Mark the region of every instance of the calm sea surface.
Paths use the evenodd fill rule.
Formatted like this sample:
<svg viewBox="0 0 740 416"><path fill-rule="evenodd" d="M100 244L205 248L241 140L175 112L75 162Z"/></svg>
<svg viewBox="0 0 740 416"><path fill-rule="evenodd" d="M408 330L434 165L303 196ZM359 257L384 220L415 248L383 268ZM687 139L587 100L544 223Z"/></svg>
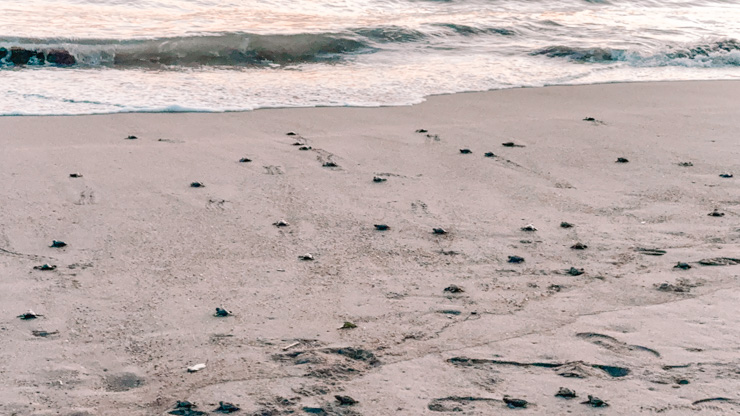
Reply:
<svg viewBox="0 0 740 416"><path fill-rule="evenodd" d="M740 1L665 0L251 0L1 0L0 9L0 114L83 114L134 111L232 111L269 107L406 105L422 101L426 95L527 86L658 80L740 79Z"/></svg>

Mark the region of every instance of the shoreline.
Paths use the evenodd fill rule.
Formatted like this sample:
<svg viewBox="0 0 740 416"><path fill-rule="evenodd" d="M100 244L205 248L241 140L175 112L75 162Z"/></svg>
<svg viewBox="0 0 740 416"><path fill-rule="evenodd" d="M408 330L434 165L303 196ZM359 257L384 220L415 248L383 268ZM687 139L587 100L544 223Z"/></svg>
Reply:
<svg viewBox="0 0 740 416"><path fill-rule="evenodd" d="M529 402L522 414L736 414L740 406L738 369L740 237L738 228L740 179L740 83L733 81L690 81L521 88L434 96L414 106L290 108L221 113L133 113L78 116L0 117L3 145L0 160L0 361L0 413L20 416L167 415L182 399L197 403L200 411L213 412L222 401L239 405L241 414L415 415L496 414L509 411L505 396ZM609 406L591 410L588 395L607 401ZM561 387L577 392L574 400L555 396ZM16 318L29 309L44 316L29 321ZM217 307L233 312L229 317L214 316ZM357 404L336 400L334 396L350 396ZM65 247L49 247L54 239L66 242Z"/></svg>

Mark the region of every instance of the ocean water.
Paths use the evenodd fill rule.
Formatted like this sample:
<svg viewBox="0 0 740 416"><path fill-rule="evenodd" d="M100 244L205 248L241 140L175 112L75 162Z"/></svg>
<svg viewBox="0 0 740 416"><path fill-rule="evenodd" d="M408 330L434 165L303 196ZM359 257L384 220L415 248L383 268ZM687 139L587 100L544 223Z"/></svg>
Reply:
<svg viewBox="0 0 740 416"><path fill-rule="evenodd" d="M273 107L406 105L421 102L427 95L506 88L631 81L740 79L740 0L252 0L0 0L0 115L87 114L120 112L207 111L234 111Z"/></svg>

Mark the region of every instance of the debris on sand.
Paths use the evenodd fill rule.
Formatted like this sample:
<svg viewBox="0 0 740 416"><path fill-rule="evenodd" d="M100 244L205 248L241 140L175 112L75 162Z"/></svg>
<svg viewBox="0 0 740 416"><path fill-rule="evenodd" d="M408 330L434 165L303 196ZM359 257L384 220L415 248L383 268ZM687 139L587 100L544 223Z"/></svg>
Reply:
<svg viewBox="0 0 740 416"><path fill-rule="evenodd" d="M529 224L523 227L521 227L522 232L523 231L532 232L537 231L533 224Z"/></svg>
<svg viewBox="0 0 740 416"><path fill-rule="evenodd" d="M578 269L574 267L571 267L568 271L567 269L567 273L572 276L577 276L581 275L585 273L584 269Z"/></svg>
<svg viewBox="0 0 740 416"><path fill-rule="evenodd" d="M447 234L447 231L445 229L441 228L433 228L433 233L439 235Z"/></svg>
<svg viewBox="0 0 740 416"><path fill-rule="evenodd" d="M562 387L560 387L558 392L555 395L555 397L559 397L563 398L568 399L576 398L577 396L576 392L570 389Z"/></svg>
<svg viewBox="0 0 740 416"><path fill-rule="evenodd" d="M629 160L623 157L619 157L618 159L617 157L616 163L628 163L629 161Z"/></svg>
<svg viewBox="0 0 740 416"><path fill-rule="evenodd" d="M200 188L205 187L204 183L200 182L191 182L190 187L195 188Z"/></svg>
<svg viewBox="0 0 740 416"><path fill-rule="evenodd" d="M59 331L54 331L36 330L32 330L32 335L38 337L42 337L44 338L52 336L60 334L59 333Z"/></svg>
<svg viewBox="0 0 740 416"><path fill-rule="evenodd" d="M349 396L335 395L335 399L339 402L340 405L345 406L350 406L354 405L358 403L358 401Z"/></svg>
<svg viewBox="0 0 740 416"><path fill-rule="evenodd" d="M239 160L240 163L245 163L252 162L252 159L245 157L244 157Z"/></svg>
<svg viewBox="0 0 740 416"><path fill-rule="evenodd" d="M588 248L588 246L582 243L579 242L570 247L570 248L576 250L584 250Z"/></svg>
<svg viewBox="0 0 740 416"><path fill-rule="evenodd" d="M196 364L187 368L187 372L191 373L196 372L197 372L206 368L206 364L204 363L198 363L200 364Z"/></svg>
<svg viewBox="0 0 740 416"><path fill-rule="evenodd" d="M34 266L33 268L34 270L49 271L55 270L58 267L55 265L44 264L40 266Z"/></svg>
<svg viewBox="0 0 740 416"><path fill-rule="evenodd" d="M720 266L735 265L740 264L740 259L736 258L722 257L716 257L718 258L703 259L698 261L699 265L712 266Z"/></svg>
<svg viewBox="0 0 740 416"><path fill-rule="evenodd" d="M429 130L425 129L421 128L423 129L418 129L414 132L419 133L427 133L428 131Z"/></svg>
<svg viewBox="0 0 740 416"><path fill-rule="evenodd" d="M373 182L378 183L388 181L386 180L388 179L377 176L374 176L373 178Z"/></svg>
<svg viewBox="0 0 740 416"><path fill-rule="evenodd" d="M687 263L682 262L678 262L673 268L679 268L677 269L687 270L692 268L692 266Z"/></svg>
<svg viewBox="0 0 740 416"><path fill-rule="evenodd" d="M376 224L373 226L377 229L375 230L384 231L389 230L390 228L388 225L384 224Z"/></svg>
<svg viewBox="0 0 740 416"><path fill-rule="evenodd" d="M717 217L722 217L726 214L724 213L719 211L719 210L715 208L713 212L709 213L708 216Z"/></svg>
<svg viewBox="0 0 740 416"><path fill-rule="evenodd" d="M515 408L527 408L527 407L529 403L525 400L522 399L512 398L506 394L503 398L504 403L510 408L514 409Z"/></svg>
<svg viewBox="0 0 740 416"><path fill-rule="evenodd" d="M653 285L657 290L665 292L686 293L690 292L691 289L698 286L697 284L692 284L688 281L683 279L679 279L676 284L666 283L668 282Z"/></svg>
<svg viewBox="0 0 740 416"><path fill-rule="evenodd" d="M719 175L719 177L724 178L733 178L733 174L729 173L723 173Z"/></svg>
<svg viewBox="0 0 740 416"><path fill-rule="evenodd" d="M127 140L134 140L138 139L138 137L134 135L130 135L125 138Z"/></svg>
<svg viewBox="0 0 740 416"><path fill-rule="evenodd" d="M637 248L634 250L645 255L657 256L661 256L667 253L665 250L659 249L658 249Z"/></svg>
<svg viewBox="0 0 740 416"><path fill-rule="evenodd" d="M570 228L574 227L574 225L570 223L566 222L561 222L560 225L561 228Z"/></svg>
<svg viewBox="0 0 740 416"><path fill-rule="evenodd" d="M289 225L289 224L287 221L283 220L279 220L271 224L277 227L285 227Z"/></svg>
<svg viewBox="0 0 740 416"><path fill-rule="evenodd" d="M301 260L307 261L311 261L314 260L314 256L312 254L308 253L305 254L297 257Z"/></svg>
<svg viewBox="0 0 740 416"><path fill-rule="evenodd" d="M524 262L526 260L522 257L518 256L514 255L515 256L508 256L508 263L519 264Z"/></svg>
<svg viewBox="0 0 740 416"><path fill-rule="evenodd" d="M218 406L214 411L214 412L227 414L239 411L241 409L235 405L231 403L220 401Z"/></svg>
<svg viewBox="0 0 740 416"><path fill-rule="evenodd" d="M225 309L218 307L217 306L214 316L217 317L224 317L233 316L233 313Z"/></svg>
<svg viewBox="0 0 740 416"><path fill-rule="evenodd" d="M597 397L590 395L588 395L588 400L580 403L589 405L593 407L608 407L609 405L608 403L602 400Z"/></svg>
<svg viewBox="0 0 740 416"><path fill-rule="evenodd" d="M444 292L453 293L463 293L464 291L464 289L454 284L447 287L443 290Z"/></svg>
<svg viewBox="0 0 740 416"><path fill-rule="evenodd" d="M345 321L343 325L337 329L353 329L357 328L357 325L351 322L347 321Z"/></svg>
<svg viewBox="0 0 740 416"><path fill-rule="evenodd" d="M73 178L80 178L84 176L80 173L72 173L68 175L70 176L68 177Z"/></svg>
<svg viewBox="0 0 740 416"><path fill-rule="evenodd" d="M463 154L472 154L472 151L470 149L466 148L461 148L463 149L459 149L460 153Z"/></svg>
<svg viewBox="0 0 740 416"><path fill-rule="evenodd" d="M67 246L67 243L63 242L65 241L54 240L53 241L50 247L55 248L61 248Z"/></svg>
<svg viewBox="0 0 740 416"><path fill-rule="evenodd" d="M43 315L35 313L35 312L29 309L28 311L22 314L17 316L19 319L24 320L32 320L37 318L43 316Z"/></svg>
<svg viewBox="0 0 740 416"><path fill-rule="evenodd" d="M524 145L513 143L515 142L506 142L502 143L502 146L507 147L525 147Z"/></svg>

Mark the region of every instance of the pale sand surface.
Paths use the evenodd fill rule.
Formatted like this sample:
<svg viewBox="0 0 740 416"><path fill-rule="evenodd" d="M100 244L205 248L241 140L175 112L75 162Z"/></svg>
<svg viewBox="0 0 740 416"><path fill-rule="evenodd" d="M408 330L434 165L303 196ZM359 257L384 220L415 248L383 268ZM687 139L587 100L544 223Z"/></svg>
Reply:
<svg viewBox="0 0 740 416"><path fill-rule="evenodd" d="M165 415L178 400L191 400L211 415L220 400L240 405L240 414L416 415L577 414L737 414L740 409L740 265L700 266L697 260L721 256L740 258L740 177L725 179L717 175L740 170L740 82L694 82L539 88L439 96L413 107L366 109L346 108L284 109L224 114L135 114L71 117L0 117L0 415ZM529 409L509 410L502 401L504 394L529 401ZM300 152L286 132L298 131L314 149ZM615 378L592 364L628 368L629 374ZM600 409L581 404L590 393L611 404ZM571 401L553 396L561 386L575 390L579 397ZM353 406L338 406L334 394L348 395L360 402ZM29 308L45 316L29 322L15 318ZM565 365L554 367L505 365L491 360ZM665 249L665 256L650 256L634 251L637 247ZM679 285L685 292L656 290L660 283ZM218 306L231 310L235 317L212 317ZM207 362L206 370L188 374L185 367ZM31 330L60 331L47 338L33 336ZM564 273L570 266L586 270L577 278ZM464 288L461 294L443 292L451 283ZM54 272L31 269L43 263L56 265ZM511 254L526 258L523 264L506 263ZM692 263L690 271L672 268L679 261ZM48 247L53 239L69 243L62 249ZM356 329L338 330L346 320L358 324ZM589 245L585 251L569 249L576 241ZM735 400L691 403L717 396ZM502 147L506 140L524 144L523 148ZM447 235L432 235L432 227L445 227ZM283 229L271 225L282 218L291 224ZM381 222L392 228L381 233L372 227ZM313 262L297 259L306 252L316 256ZM427 128L438 140L414 131ZM560 228L561 220L576 224L572 229ZM205 188L190 188L192 181L203 181ZM706 215L717 207L725 217ZM532 222L537 232L519 230ZM321 167L331 159L339 168ZM582 121L589 115L604 123ZM388 179L373 184L374 174Z"/></svg>

